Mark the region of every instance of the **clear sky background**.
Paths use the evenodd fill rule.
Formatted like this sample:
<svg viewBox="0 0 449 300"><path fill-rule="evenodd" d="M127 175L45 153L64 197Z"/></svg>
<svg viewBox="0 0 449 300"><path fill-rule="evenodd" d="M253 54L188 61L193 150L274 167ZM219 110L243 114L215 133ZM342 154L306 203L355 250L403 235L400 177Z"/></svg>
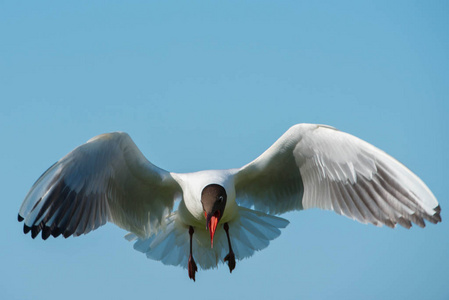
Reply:
<svg viewBox="0 0 449 300"><path fill-rule="evenodd" d="M0 254L0 298L13 300L94 299L289 299L449 299L449 221L448 187L449 3L445 1L199 1L0 1L0 167L0 187L2 194ZM292 125L304 122L329 124L368 141L399 159L426 182L441 203L443 223L409 230L398 228L394 230L361 224L331 212L314 210L283 214L291 223L268 248L237 264L232 275L225 264L216 269L198 272L196 284L188 278L186 270L149 260L124 239L125 231L111 224L78 238L40 240L23 234L16 217L22 200L33 183L50 165L74 148L97 134L114 131L127 131L149 160L163 169L179 172L240 167L257 157Z"/></svg>

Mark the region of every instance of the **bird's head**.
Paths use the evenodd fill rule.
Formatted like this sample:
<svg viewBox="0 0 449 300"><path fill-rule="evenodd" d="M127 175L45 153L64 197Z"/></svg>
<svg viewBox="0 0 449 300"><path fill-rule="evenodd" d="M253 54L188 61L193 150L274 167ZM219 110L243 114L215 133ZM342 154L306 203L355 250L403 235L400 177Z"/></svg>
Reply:
<svg viewBox="0 0 449 300"><path fill-rule="evenodd" d="M217 225L222 217L225 209L227 198L226 190L220 185L216 184L210 184L205 187L202 191L201 197L201 201L204 212L206 219L206 229L208 229L210 233L211 241L211 249L213 246L213 240L215 232Z"/></svg>

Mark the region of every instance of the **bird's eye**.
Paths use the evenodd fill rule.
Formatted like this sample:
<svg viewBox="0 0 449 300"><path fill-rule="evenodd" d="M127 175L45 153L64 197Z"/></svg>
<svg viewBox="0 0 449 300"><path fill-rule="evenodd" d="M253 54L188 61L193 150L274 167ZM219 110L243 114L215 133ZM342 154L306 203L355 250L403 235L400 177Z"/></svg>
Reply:
<svg viewBox="0 0 449 300"><path fill-rule="evenodd" d="M219 196L218 198L219 202L223 202L224 199L223 196Z"/></svg>

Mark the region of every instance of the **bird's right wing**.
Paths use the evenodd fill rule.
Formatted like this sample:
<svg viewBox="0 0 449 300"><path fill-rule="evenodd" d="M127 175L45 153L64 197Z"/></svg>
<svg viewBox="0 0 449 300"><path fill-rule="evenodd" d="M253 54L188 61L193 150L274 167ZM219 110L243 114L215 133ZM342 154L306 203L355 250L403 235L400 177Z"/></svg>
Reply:
<svg viewBox="0 0 449 300"><path fill-rule="evenodd" d="M19 211L19 221L24 221L24 233L31 232L33 238L42 231L42 236L45 240L50 235L57 236L61 234L65 237L72 235L76 236L87 233L110 221L124 229L132 232L141 237L147 237L158 231L173 207L175 199L181 196L182 190L170 173L157 167L149 162L126 133L116 132L97 136L72 151L48 169L36 182L27 195Z"/></svg>
<svg viewBox="0 0 449 300"><path fill-rule="evenodd" d="M241 168L235 171L236 200L241 204L265 212L278 214L293 210L316 208L331 210L360 222L393 227L398 223L409 229L412 221L422 227L425 225L424 219L434 223L441 221L439 205L433 194L419 178L398 161L379 149L356 137L328 126L309 124L299 124L292 127L258 158Z"/></svg>

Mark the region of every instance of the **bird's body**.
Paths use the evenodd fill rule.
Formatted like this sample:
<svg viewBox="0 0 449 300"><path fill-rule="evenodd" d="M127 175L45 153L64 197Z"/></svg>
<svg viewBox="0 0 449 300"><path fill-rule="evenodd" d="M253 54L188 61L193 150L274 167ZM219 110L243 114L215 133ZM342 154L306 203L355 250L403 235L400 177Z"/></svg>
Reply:
<svg viewBox="0 0 449 300"><path fill-rule="evenodd" d="M165 264L178 265L188 268L190 278L195 279L197 264L204 269L215 267L223 260L228 263L231 273L235 266L235 261L247 257L268 246L269 242L280 235L280 229L289 225L287 220L274 216L288 211L307 209L315 207L334 211L360 222L393 227L398 224L410 229L412 222L424 228L426 220L434 224L441 221L439 203L424 183L413 173L389 155L362 140L328 126L309 124L299 124L292 127L258 158L239 169L212 170L189 173L172 173L159 168L148 161L127 134L119 132L99 135L71 152L47 170L35 183L26 197L19 212L19 221L24 220L24 232L31 232L33 239L41 232L43 238L86 234L109 221L129 231L127 239L136 241L134 248ZM177 210L172 211L177 202Z"/></svg>
<svg viewBox="0 0 449 300"><path fill-rule="evenodd" d="M233 179L233 174L232 170L206 170L192 173L180 174L171 174L180 185L183 191L183 197L186 210L185 212L178 209L179 213L190 218L186 223L193 222L198 226L203 226L205 229L205 221L203 209L201 202L201 193L204 187L213 183L223 186L225 189L228 197L228 201L221 222L229 222L236 213L238 209L238 206L235 200L235 191Z"/></svg>

